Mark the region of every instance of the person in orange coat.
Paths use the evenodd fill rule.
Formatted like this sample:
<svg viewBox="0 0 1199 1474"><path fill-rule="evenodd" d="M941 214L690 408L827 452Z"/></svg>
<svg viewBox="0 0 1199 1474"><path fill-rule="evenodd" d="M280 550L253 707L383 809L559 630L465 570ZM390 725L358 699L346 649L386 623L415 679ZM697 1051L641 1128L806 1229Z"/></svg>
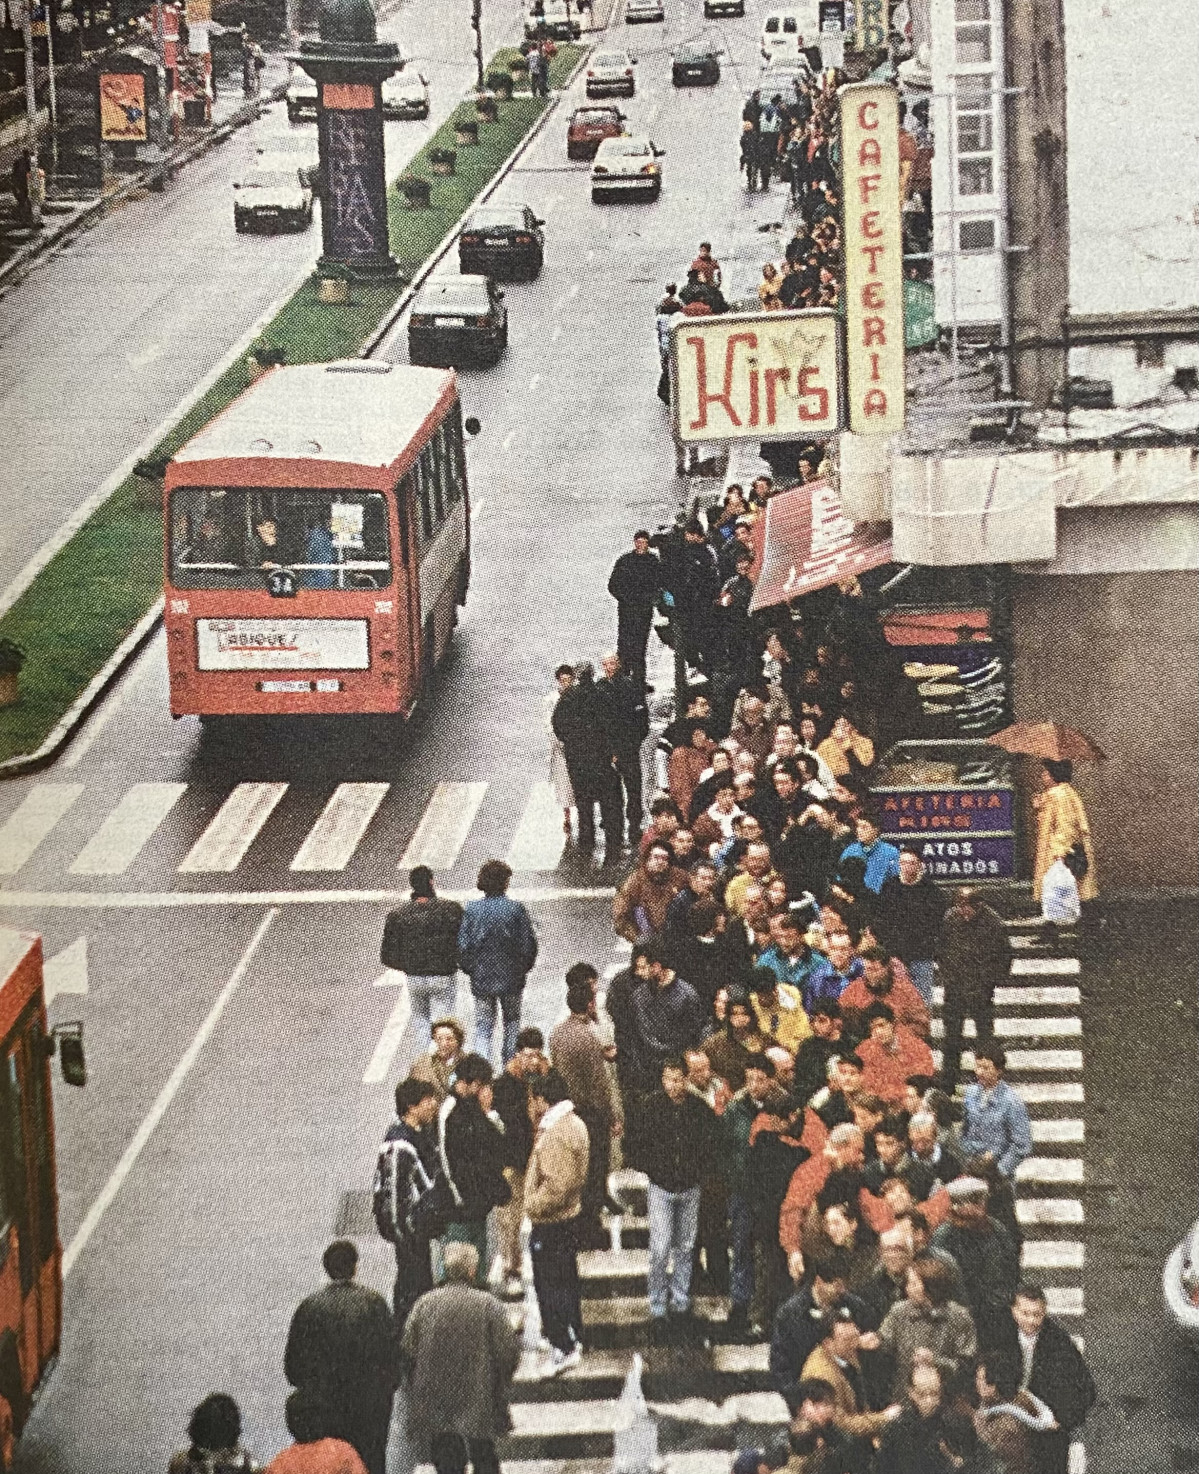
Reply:
<svg viewBox="0 0 1199 1474"><path fill-rule="evenodd" d="M894 1010L896 1023L927 1041L930 1034L930 1020L927 1005L899 962L878 945L861 949L859 955L863 964L863 973L846 986L839 999L843 1016L853 1031L864 1036L868 1034L865 1018L867 1010L876 1002L884 1002Z"/></svg>
<svg viewBox="0 0 1199 1474"><path fill-rule="evenodd" d="M802 1237L804 1220L832 1171L861 1171L865 1161L865 1142L863 1134L856 1125L846 1123L834 1127L820 1153L811 1156L795 1169L780 1211L779 1226L779 1242L787 1256L792 1275L798 1282L803 1276ZM894 1226L894 1216L887 1203L863 1185L859 1190L858 1205L863 1219L876 1234Z"/></svg>
<svg viewBox="0 0 1199 1474"><path fill-rule="evenodd" d="M701 720L688 722L685 730L686 742L674 748L668 762L668 785L670 796L684 816L689 812L692 797L704 774L711 764L710 754L715 745L707 730L707 724Z"/></svg>
<svg viewBox="0 0 1199 1474"><path fill-rule="evenodd" d="M264 1470L262 1474L367 1474L365 1465L353 1446L343 1440L323 1436L320 1404L307 1392L297 1389L288 1397L285 1407L285 1423L295 1442L280 1452Z"/></svg>
<svg viewBox="0 0 1199 1474"><path fill-rule="evenodd" d="M935 1068L932 1053L927 1043L902 1025L896 1023L895 1010L887 1003L876 1001L865 1010L864 1019L870 1035L858 1046L858 1054L863 1064L863 1089L878 1096L893 1107L902 1107L906 1094L906 1083L909 1077L933 1075Z"/></svg>

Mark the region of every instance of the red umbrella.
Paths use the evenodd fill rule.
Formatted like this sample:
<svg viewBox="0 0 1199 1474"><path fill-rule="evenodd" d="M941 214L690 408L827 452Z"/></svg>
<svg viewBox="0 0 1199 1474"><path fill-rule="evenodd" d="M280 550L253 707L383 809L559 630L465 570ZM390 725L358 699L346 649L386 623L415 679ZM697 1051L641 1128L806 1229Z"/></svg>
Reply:
<svg viewBox="0 0 1199 1474"><path fill-rule="evenodd" d="M1043 722L1039 723L1016 723L987 738L987 742L1017 754L1026 754L1043 759L1097 762L1105 759L1106 755L1092 739L1082 732L1061 723Z"/></svg>

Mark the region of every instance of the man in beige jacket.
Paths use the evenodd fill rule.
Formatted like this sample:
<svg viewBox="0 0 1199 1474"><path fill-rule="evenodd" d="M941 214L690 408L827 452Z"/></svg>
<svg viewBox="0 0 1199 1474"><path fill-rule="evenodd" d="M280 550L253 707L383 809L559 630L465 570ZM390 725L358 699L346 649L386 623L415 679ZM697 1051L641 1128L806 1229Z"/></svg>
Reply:
<svg viewBox="0 0 1199 1474"><path fill-rule="evenodd" d="M564 1076L554 1069L531 1081L530 1113L536 1134L525 1176L524 1208L531 1224L530 1247L534 1280L543 1332L551 1348L542 1376L551 1377L579 1364L582 1354L581 1300L577 1262L579 1217L589 1158L588 1129L574 1111Z"/></svg>

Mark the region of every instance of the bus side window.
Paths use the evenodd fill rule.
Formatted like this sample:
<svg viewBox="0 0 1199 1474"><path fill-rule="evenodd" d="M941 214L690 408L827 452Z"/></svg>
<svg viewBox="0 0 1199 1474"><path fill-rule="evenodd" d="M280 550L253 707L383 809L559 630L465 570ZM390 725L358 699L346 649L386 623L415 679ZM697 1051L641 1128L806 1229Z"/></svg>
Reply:
<svg viewBox="0 0 1199 1474"><path fill-rule="evenodd" d="M26 1186L26 1163L22 1117L22 1101L16 1048L5 1057L0 1074L0 1177L3 1183L7 1217L17 1219L20 1280L23 1294L27 1294L34 1281L35 1268L29 1244L29 1222Z"/></svg>
<svg viewBox="0 0 1199 1474"><path fill-rule="evenodd" d="M447 514L449 499L448 490L449 474L448 453L446 424L439 426L433 442L435 476L433 488L435 527L440 528Z"/></svg>
<svg viewBox="0 0 1199 1474"><path fill-rule="evenodd" d="M54 1252L57 1241L57 1209L51 1127L47 1098L47 1079L49 1064L45 1037L39 1021L35 1019L30 1027L27 1057L29 1064L29 1099L36 1169L38 1224L38 1264L44 1264Z"/></svg>
<svg viewBox="0 0 1199 1474"><path fill-rule="evenodd" d="M417 481L422 545L426 545L432 541L435 532L434 509L432 494L432 488L434 475L432 446L428 444L423 451L417 464Z"/></svg>
<svg viewBox="0 0 1199 1474"><path fill-rule="evenodd" d="M462 436L462 419L460 407L456 405L446 423L449 472L449 502L454 505L463 498L465 486L464 450Z"/></svg>
<svg viewBox="0 0 1199 1474"><path fill-rule="evenodd" d="M414 495L414 473L410 470L402 479L397 489L397 516L399 524L401 561L406 570L410 563L409 530L409 507Z"/></svg>

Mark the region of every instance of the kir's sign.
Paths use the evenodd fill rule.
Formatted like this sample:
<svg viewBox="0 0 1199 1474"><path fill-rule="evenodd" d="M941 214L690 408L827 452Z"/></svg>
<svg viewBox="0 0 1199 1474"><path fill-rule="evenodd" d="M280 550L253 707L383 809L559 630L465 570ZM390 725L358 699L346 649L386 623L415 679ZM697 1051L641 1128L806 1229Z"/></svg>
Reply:
<svg viewBox="0 0 1199 1474"><path fill-rule="evenodd" d="M840 372L838 319L833 311L820 309L698 317L676 316L670 332L671 387L675 437L681 442L766 441L827 437L840 430L839 393Z"/></svg>
<svg viewBox="0 0 1199 1474"><path fill-rule="evenodd" d="M897 91L888 85L858 84L843 87L839 93L842 138L847 388L849 429L859 434L883 434L904 429L905 407L904 314Z"/></svg>

